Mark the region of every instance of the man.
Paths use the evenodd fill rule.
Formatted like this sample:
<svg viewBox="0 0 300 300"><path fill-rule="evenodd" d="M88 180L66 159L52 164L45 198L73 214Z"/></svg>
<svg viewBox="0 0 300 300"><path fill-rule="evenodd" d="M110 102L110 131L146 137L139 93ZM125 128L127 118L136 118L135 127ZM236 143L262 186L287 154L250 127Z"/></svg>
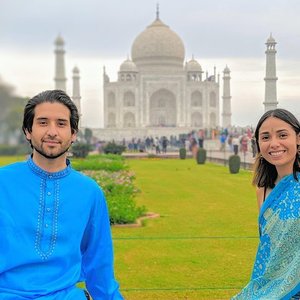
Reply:
<svg viewBox="0 0 300 300"><path fill-rule="evenodd" d="M51 300L84 300L89 299L89 294L76 286L78 282L85 281L87 289L94 300L110 299L115 300L123 299L119 291L119 286L114 277L113 266L113 254L109 220L105 199L102 191L94 181L86 176L72 169L67 157L67 151L76 138L78 127L79 115L76 107L72 101L62 90L44 91L28 101L24 111L23 130L32 148L32 154L28 161L13 164L0 169L0 300L24 300L28 299Z"/></svg>

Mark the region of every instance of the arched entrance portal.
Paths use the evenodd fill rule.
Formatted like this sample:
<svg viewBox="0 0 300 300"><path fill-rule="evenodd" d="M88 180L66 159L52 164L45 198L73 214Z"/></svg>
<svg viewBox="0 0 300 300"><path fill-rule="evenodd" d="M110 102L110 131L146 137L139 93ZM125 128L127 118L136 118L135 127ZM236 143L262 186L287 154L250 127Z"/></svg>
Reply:
<svg viewBox="0 0 300 300"><path fill-rule="evenodd" d="M165 89L160 89L154 93L150 98L150 126L161 127L171 127L176 126L176 99L175 95L171 92Z"/></svg>

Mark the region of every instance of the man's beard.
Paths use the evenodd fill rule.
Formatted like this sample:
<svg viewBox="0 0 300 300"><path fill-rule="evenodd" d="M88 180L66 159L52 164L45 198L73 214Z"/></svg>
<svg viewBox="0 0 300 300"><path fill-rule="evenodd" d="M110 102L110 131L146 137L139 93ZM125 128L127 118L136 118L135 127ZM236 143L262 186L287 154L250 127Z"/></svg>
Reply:
<svg viewBox="0 0 300 300"><path fill-rule="evenodd" d="M32 143L32 141L30 141L32 148L36 150L39 154L48 159L55 159L63 155L68 151L70 147L73 142L69 142L71 143L64 149L60 152L56 154L48 154L44 151L42 147L39 149L35 147Z"/></svg>
<svg viewBox="0 0 300 300"><path fill-rule="evenodd" d="M66 153L69 149L69 147L62 151L56 154L51 155L53 154L51 154L49 155L44 152L45 151L40 150L33 146L33 147L39 154L48 159L55 159L61 156Z"/></svg>

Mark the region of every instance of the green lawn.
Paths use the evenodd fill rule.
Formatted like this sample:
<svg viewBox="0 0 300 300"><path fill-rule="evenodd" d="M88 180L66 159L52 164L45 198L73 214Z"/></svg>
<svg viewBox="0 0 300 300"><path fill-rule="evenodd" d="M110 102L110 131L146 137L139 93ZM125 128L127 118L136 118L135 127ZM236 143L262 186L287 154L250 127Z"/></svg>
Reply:
<svg viewBox="0 0 300 300"><path fill-rule="evenodd" d="M0 166L8 165L9 164L19 161L23 161L27 159L28 158L24 155L22 156L0 156Z"/></svg>
<svg viewBox="0 0 300 300"><path fill-rule="evenodd" d="M198 165L191 159L186 160L156 159L127 160L130 167L136 174L136 184L142 191L137 198L138 204L146 206L148 210L160 214L160 218L147 220L145 226L140 228L113 228L116 275L120 283L125 298L129 300L143 299L228 299L238 291L247 281L250 275L258 241L257 236L257 209L254 189L251 185L251 173L243 170L238 174L229 174L228 169L222 166L212 164Z"/></svg>

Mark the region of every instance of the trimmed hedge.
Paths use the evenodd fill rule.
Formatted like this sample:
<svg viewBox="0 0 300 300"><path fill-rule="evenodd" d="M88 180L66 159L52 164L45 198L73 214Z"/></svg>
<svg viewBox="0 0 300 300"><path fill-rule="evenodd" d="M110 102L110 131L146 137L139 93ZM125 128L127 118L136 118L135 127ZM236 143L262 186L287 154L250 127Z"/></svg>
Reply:
<svg viewBox="0 0 300 300"><path fill-rule="evenodd" d="M31 153L32 151L30 145L26 143L27 144L16 145L12 145L0 144L0 154L1 156L20 155L26 155Z"/></svg>
<svg viewBox="0 0 300 300"><path fill-rule="evenodd" d="M206 150L203 148L199 148L197 152L196 160L198 164L205 164L206 158Z"/></svg>
<svg viewBox="0 0 300 300"><path fill-rule="evenodd" d="M115 172L122 170L128 169L128 166L124 163L124 159L122 156L110 154L108 155L91 155L85 158L71 158L73 168L79 171L88 170L104 170L108 171Z"/></svg>
<svg viewBox="0 0 300 300"><path fill-rule="evenodd" d="M184 148L180 148L179 151L179 155L180 159L185 159L186 157L186 149Z"/></svg>
<svg viewBox="0 0 300 300"><path fill-rule="evenodd" d="M87 156L92 149L91 150L91 145L86 143L81 143L77 142L73 144L71 148L71 151L74 157L80 158L84 158L87 157Z"/></svg>
<svg viewBox="0 0 300 300"><path fill-rule="evenodd" d="M123 157L119 155L113 155L91 155L84 159L72 159L72 166L76 169L81 171L95 180L103 190L105 194L107 202L111 224L123 224L134 223L136 219L145 214L146 210L145 206L138 207L135 201L134 196L139 192L134 185L133 181L135 178L134 174L128 168Z"/></svg>
<svg viewBox="0 0 300 300"><path fill-rule="evenodd" d="M240 168L241 160L239 155L231 155L229 158L229 170L231 174L235 174L239 173Z"/></svg>
<svg viewBox="0 0 300 300"><path fill-rule="evenodd" d="M116 154L120 155L125 151L126 147L122 145L117 144L113 142L109 142L108 144L103 147L103 149L102 149L105 154Z"/></svg>

